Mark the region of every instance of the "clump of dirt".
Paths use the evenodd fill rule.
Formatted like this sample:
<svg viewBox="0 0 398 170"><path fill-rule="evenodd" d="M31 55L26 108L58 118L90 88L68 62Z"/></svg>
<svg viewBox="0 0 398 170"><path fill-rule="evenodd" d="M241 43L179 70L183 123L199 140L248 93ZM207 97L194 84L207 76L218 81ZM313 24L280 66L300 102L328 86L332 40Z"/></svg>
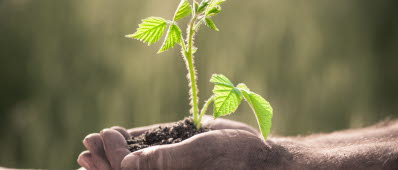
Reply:
<svg viewBox="0 0 398 170"><path fill-rule="evenodd" d="M152 129L147 131L141 135L127 140L128 145L131 152L132 152L152 146L178 143L195 135L211 130L207 128L202 128L198 129L194 126L192 118L186 118L169 126L163 126L165 127L159 126L158 128Z"/></svg>

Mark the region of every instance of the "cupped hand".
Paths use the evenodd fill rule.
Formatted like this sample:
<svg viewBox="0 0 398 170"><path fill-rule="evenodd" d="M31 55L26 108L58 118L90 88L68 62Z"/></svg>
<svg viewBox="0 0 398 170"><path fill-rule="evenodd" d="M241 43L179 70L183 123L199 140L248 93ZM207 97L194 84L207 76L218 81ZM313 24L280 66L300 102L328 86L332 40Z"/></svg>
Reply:
<svg viewBox="0 0 398 170"><path fill-rule="evenodd" d="M81 166L87 169L121 169L121 163L125 158L131 161L132 157L126 157L127 154L133 155L127 148L126 139L132 137L138 136L148 130L154 128L167 125L172 123L167 123L163 124L159 124L143 127L126 130L120 127L113 127L109 129L105 129L99 133L89 134L83 141L83 143L88 150L83 152L79 155L78 162ZM243 123L224 119L218 119L214 120L211 116L205 116L202 120L202 126L210 128L213 130L235 129L241 131L236 131L235 134L250 135L258 141L262 141L255 136L259 135L258 131L251 127ZM179 148L187 147L191 150L199 147L189 145L195 145L202 144L207 146L201 148L213 148L211 146L217 147L217 143L206 143L216 134L221 136L216 139L220 141L218 144L225 144L225 142L221 142L221 139L229 139L224 137L230 135L232 132L224 131L211 131L211 133L207 132L202 135L197 137L195 136L190 139L177 144L170 145L163 145L169 147L177 147L172 149L186 152L182 149L176 149ZM135 154L142 153L146 149L140 151L134 152ZM204 151L203 149L194 152L197 154ZM158 148L156 147L151 147L147 149ZM127 165L126 161L123 162ZM220 147L221 150L224 147ZM194 139L198 138L197 141Z"/></svg>
<svg viewBox="0 0 398 170"><path fill-rule="evenodd" d="M180 143L167 145L154 146L130 153L125 138L138 135L149 129L160 125L128 130L118 127L103 130L100 134L92 134L86 137L83 142L88 150L82 153L78 159L79 164L87 169L161 169L398 169L398 120L386 122L365 128L345 130L326 134L317 134L301 137L273 137L264 142L258 137L258 133L252 128L242 123L221 119L213 121L207 118L202 125L213 127L213 131L206 132L192 137Z"/></svg>
<svg viewBox="0 0 398 170"><path fill-rule="evenodd" d="M204 169L256 169L261 167L268 156L264 155L269 153L270 148L259 138L251 133L243 130L226 129L222 130L216 130L200 134L192 137L180 143L168 145L160 145L140 150L129 154L124 157L121 163L121 169ZM118 155L117 153L112 155Z"/></svg>

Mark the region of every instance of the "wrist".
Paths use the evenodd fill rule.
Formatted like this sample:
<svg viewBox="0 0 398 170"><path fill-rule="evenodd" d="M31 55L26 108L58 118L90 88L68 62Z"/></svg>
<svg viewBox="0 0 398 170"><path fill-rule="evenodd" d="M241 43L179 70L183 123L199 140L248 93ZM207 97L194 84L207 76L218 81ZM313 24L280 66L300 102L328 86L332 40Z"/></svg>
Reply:
<svg viewBox="0 0 398 170"><path fill-rule="evenodd" d="M279 169L312 169L317 167L313 165L317 164L316 163L314 152L311 152L311 148L296 141L292 141L288 139L280 138L270 138L263 143L268 149L264 154L262 161L263 163L263 167Z"/></svg>

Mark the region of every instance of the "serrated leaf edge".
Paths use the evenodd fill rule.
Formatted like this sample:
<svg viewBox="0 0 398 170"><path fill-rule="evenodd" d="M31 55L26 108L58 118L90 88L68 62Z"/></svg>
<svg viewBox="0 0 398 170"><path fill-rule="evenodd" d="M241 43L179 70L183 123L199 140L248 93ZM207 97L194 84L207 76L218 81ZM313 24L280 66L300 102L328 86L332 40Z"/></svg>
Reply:
<svg viewBox="0 0 398 170"><path fill-rule="evenodd" d="M126 35L125 37L130 38L136 39L146 43L149 45L150 45L156 42L161 38L164 33L165 30L167 26L167 20L164 19L160 17L147 17L149 18L142 19L142 21L139 25L136 32L135 33ZM143 25L151 19L156 20L161 20L162 22L162 23L148 30L158 29L160 26L161 32L157 37L153 37L151 41L144 40L150 35L146 35L143 37L139 37L143 34L147 33L149 31L140 32L140 29L142 29L146 27Z"/></svg>
<svg viewBox="0 0 398 170"><path fill-rule="evenodd" d="M187 0L181 0L180 4L178 6L173 18L174 21L176 21L186 16L192 12L192 8ZM187 9L188 8L190 9Z"/></svg>
<svg viewBox="0 0 398 170"><path fill-rule="evenodd" d="M164 41L161 47L157 53L158 53L158 54L168 50L174 47L176 43L181 45L182 42L183 44L181 37L181 29L177 26L179 25L177 25L173 23L173 24L170 25L168 30ZM178 37L178 40L173 43L170 47L164 47L168 44L166 44L169 39L168 39L171 33L171 31L173 27L176 27L177 31L179 31L180 37Z"/></svg>

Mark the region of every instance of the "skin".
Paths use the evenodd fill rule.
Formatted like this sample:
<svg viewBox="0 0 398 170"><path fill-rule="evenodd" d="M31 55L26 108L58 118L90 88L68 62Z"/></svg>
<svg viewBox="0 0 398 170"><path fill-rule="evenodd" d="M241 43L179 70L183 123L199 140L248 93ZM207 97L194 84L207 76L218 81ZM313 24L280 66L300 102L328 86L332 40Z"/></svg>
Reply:
<svg viewBox="0 0 398 170"><path fill-rule="evenodd" d="M99 133L89 135L82 141L88 150L81 153L77 162L83 167L89 170L94 169L121 169L125 170L130 169L398 169L398 121L388 121L366 128L340 131L327 134L316 134L304 137L270 137L265 141L261 140L259 133L251 127L242 123L223 119L214 120L209 117L205 117L202 124L215 130L194 136L180 143L151 147L131 153L128 149L125 139L131 136L136 136L151 128L160 126L156 125L126 130L120 127L113 127L109 129L105 129Z"/></svg>

